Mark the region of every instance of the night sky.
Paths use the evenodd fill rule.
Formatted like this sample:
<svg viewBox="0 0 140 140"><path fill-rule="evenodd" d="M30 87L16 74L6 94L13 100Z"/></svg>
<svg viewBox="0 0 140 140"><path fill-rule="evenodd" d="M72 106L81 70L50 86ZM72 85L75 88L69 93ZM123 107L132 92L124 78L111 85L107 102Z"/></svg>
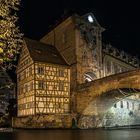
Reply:
<svg viewBox="0 0 140 140"><path fill-rule="evenodd" d="M21 30L24 34L27 37L38 40L44 36L48 31L50 26L55 25L56 21L58 21L64 13L66 13L69 11L74 11L78 13L79 15L83 15L89 12L92 12L102 27L103 27L107 30L103 33L103 42L109 43L113 45L113 46L117 48L125 51L133 55L137 55L140 56L140 23L139 8L139 4L137 3L133 3L136 1L122 0L49 0L21 0L21 5L19 13L18 12L19 18L19 25Z"/></svg>

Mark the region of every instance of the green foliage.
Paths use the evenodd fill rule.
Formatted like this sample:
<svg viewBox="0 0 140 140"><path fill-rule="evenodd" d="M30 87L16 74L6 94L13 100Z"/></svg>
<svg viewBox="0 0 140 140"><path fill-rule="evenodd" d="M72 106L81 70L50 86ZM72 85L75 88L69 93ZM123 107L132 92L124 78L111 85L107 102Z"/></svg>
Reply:
<svg viewBox="0 0 140 140"><path fill-rule="evenodd" d="M20 1L18 0L1 0L0 3L0 66L6 68L4 67L9 68L12 66L11 63L12 61L16 60L16 55L19 51L23 41L22 40L22 36L23 36L20 32L18 27L16 27L16 23L18 19L17 15L16 14L17 9L18 11L18 7L20 3Z"/></svg>

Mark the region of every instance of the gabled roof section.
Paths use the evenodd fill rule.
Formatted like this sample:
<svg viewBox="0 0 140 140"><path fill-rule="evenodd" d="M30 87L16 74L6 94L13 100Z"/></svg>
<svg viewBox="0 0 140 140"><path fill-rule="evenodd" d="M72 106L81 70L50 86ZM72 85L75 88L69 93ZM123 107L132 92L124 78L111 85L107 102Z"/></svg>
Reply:
<svg viewBox="0 0 140 140"><path fill-rule="evenodd" d="M55 47L51 45L45 44L38 41L33 40L26 38L24 38L28 49L30 54L30 56L33 60L34 61L49 63L57 64L61 65L65 65L69 66L68 65L62 57L56 48L57 47Z"/></svg>

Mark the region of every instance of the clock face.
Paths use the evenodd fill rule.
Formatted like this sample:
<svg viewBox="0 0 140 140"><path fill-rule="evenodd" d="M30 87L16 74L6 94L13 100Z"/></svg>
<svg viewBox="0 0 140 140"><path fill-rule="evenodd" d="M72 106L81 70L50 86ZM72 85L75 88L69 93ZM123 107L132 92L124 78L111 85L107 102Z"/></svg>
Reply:
<svg viewBox="0 0 140 140"><path fill-rule="evenodd" d="M95 22L94 21L93 17L90 15L88 15L88 21L91 23Z"/></svg>

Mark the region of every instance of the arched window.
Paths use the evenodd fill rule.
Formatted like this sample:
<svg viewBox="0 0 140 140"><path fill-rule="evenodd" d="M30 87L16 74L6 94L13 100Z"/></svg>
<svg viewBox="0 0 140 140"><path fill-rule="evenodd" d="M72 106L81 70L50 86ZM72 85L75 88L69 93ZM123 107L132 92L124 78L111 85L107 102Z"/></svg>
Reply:
<svg viewBox="0 0 140 140"><path fill-rule="evenodd" d="M92 72L88 72L84 74L84 75L85 82L90 82L96 79L97 78L95 74Z"/></svg>
<svg viewBox="0 0 140 140"><path fill-rule="evenodd" d="M129 109L129 102L127 102L127 109Z"/></svg>
<svg viewBox="0 0 140 140"><path fill-rule="evenodd" d="M123 101L120 101L120 107L123 108Z"/></svg>

